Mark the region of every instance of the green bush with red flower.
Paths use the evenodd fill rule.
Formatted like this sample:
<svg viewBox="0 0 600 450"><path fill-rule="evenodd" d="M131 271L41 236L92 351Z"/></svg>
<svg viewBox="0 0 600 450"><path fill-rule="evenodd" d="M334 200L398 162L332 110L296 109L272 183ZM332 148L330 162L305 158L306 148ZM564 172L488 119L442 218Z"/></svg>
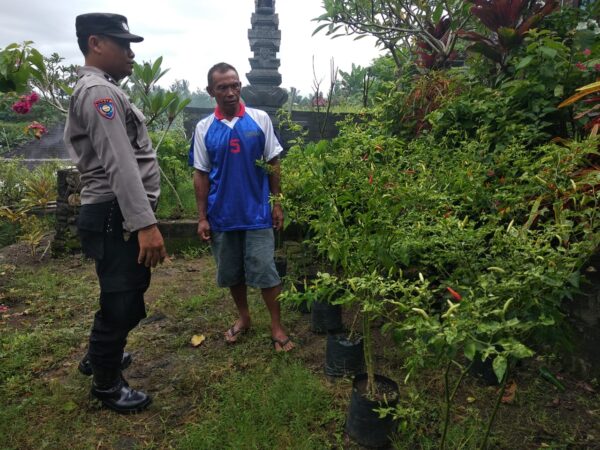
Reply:
<svg viewBox="0 0 600 450"><path fill-rule="evenodd" d="M516 140L491 152L488 143L468 137L459 142L441 142L431 133L407 142L390 135L385 124L376 117L363 123L345 123L340 136L332 141L293 147L282 162L286 210L290 220L307 228L310 242L329 263L336 290L345 294L337 296L336 303L355 304L368 316L384 319L383 331L389 331L403 348L408 376L416 376L423 367L438 366L455 378L462 377L475 358L493 358L496 376L503 381L515 360L532 356L536 350L561 342L565 302L578 291L580 272L600 242L596 192L586 188L589 182L576 177L597 151L593 140L565 145L549 144L533 146L526 140Z"/></svg>
<svg viewBox="0 0 600 450"><path fill-rule="evenodd" d="M452 392L451 377L459 385L474 360L491 358L498 381L504 381L515 362L566 340L564 306L579 291L580 272L600 242L597 205L597 140L584 139L582 124L574 120L573 112L557 108L578 87L594 80L596 59L600 54L597 34L577 29L583 15L566 9L544 18L546 9L528 11L523 4L512 31L500 27L481 44L498 44L498 59L483 51L467 60L467 67L404 77L377 109L343 125L339 137L329 142L294 146L283 161L283 180L289 220L306 227L311 244L331 265L328 287L342 293L335 302L358 305L364 314L382 319L384 328L403 346L408 377L416 376L424 366L443 369L447 392ZM446 397L442 434L444 443L453 395ZM474 2L488 7L493 2Z"/></svg>

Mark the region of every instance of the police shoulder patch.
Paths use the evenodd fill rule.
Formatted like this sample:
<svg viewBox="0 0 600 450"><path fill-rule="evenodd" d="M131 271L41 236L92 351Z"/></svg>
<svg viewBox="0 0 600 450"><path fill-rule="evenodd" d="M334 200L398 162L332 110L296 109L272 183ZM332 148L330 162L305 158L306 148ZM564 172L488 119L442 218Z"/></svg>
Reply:
<svg viewBox="0 0 600 450"><path fill-rule="evenodd" d="M111 120L114 118L115 114L114 101L110 98L102 98L104 99L99 99L94 102L95 107L102 117Z"/></svg>

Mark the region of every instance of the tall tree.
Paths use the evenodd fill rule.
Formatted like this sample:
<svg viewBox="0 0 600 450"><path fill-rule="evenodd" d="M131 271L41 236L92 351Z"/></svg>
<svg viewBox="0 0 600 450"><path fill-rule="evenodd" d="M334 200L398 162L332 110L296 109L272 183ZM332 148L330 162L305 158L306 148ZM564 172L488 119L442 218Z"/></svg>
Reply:
<svg viewBox="0 0 600 450"><path fill-rule="evenodd" d="M215 106L215 102L214 101L207 92L199 88L191 94L191 102L189 106L199 108L211 108Z"/></svg>
<svg viewBox="0 0 600 450"><path fill-rule="evenodd" d="M184 97L188 97L188 99L192 95L189 88L190 84L188 80L182 79L183 80L176 79L171 85L169 88L170 91L175 92L183 96Z"/></svg>

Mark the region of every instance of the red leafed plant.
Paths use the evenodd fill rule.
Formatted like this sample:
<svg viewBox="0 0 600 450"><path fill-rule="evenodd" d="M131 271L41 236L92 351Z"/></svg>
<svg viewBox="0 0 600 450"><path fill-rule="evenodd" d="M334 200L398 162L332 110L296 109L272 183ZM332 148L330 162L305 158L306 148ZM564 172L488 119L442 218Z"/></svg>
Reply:
<svg viewBox="0 0 600 450"><path fill-rule="evenodd" d="M441 52L424 39L417 39L416 44L419 49L415 52L418 56L417 62L422 68L431 69L442 68L449 62L456 58L456 52L452 51L451 53L447 54ZM431 23L426 25L426 29L429 34L447 46L451 30L451 19L447 16L442 18L435 24Z"/></svg>
<svg viewBox="0 0 600 450"><path fill-rule="evenodd" d="M511 51L522 43L526 33L531 29L542 19L554 11L558 6L558 0L548 0L544 1L534 0L467 0L474 5L470 9L471 14L479 19L484 26L492 32L488 37L476 32L464 31L459 32L459 37L474 42L467 50L479 53L492 60L504 69Z"/></svg>
<svg viewBox="0 0 600 450"><path fill-rule="evenodd" d="M428 114L440 107L442 103L456 96L460 91L460 86L447 76L446 72L442 71L432 71L418 77L413 81L413 88L408 94L405 99L405 107L401 114L403 123L413 125L412 129L415 136L420 134L425 130L429 129L431 125L427 119Z"/></svg>
<svg viewBox="0 0 600 450"><path fill-rule="evenodd" d="M582 87L578 88L576 93L561 103L558 107L561 108L572 105L580 100L587 106L581 111L573 118L578 119L586 118L587 122L584 126L586 130L589 130L592 136L596 136L600 128L600 96L597 95L600 93L600 80ZM593 98L589 96L593 94Z"/></svg>

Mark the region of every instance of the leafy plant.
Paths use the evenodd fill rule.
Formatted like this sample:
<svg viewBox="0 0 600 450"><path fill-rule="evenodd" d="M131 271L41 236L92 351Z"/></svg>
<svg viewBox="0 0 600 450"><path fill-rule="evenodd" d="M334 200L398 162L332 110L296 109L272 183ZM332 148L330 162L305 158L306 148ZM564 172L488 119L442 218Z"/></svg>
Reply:
<svg viewBox="0 0 600 450"><path fill-rule="evenodd" d="M32 256L36 255L37 248L43 239L49 234L47 228L46 224L42 222L39 218L34 215L30 214L30 209L26 208L22 208L17 210L13 210L3 205L0 209L0 219L5 219L9 222L18 225L20 231L19 240L28 244Z"/></svg>
<svg viewBox="0 0 600 450"><path fill-rule="evenodd" d="M456 58L456 51L453 51L448 54L440 53L438 49L432 46L430 42L424 39L417 39L416 46L420 49L416 51L418 58L417 63L422 67L428 69L437 69L443 67ZM451 30L451 19L447 15L439 19L437 23L430 23L426 25L428 33L435 38L447 45L449 37L452 37Z"/></svg>
<svg viewBox="0 0 600 450"><path fill-rule="evenodd" d="M53 53L49 58L41 55L35 58L34 65L31 69L31 84L41 92L45 102L56 110L63 114L67 114L69 98L73 91L77 79L76 66L72 65L66 66L60 63L65 59L56 53Z"/></svg>
<svg viewBox="0 0 600 450"><path fill-rule="evenodd" d="M597 151L594 141L563 146L557 145L533 146L527 135L512 136L512 140L490 152L486 142L457 135L457 142L438 140L432 132L406 143L389 133L390 122L365 118L365 123L346 122L339 137L332 141L293 147L282 164L288 216L309 228L313 246L332 263L333 274L327 277L331 289L342 290L334 302L360 305L367 327L374 317L384 318L384 330L392 333L408 350L407 368L411 377L425 366L434 366L443 371L446 389L442 435L447 436L452 403L473 358L493 358L497 380L504 380L514 361L532 356L534 343L560 342L565 336L559 331L563 320L561 305L578 290L579 271L599 241L595 190L584 188L591 180L578 182L576 175ZM369 330L365 329L365 350L371 373L374 361L369 358ZM511 102L495 114L509 114ZM489 435L495 413L491 414L487 429ZM490 105L490 122L496 117ZM474 134L483 131L475 123ZM453 382L454 367L459 369Z"/></svg>
<svg viewBox="0 0 600 450"><path fill-rule="evenodd" d="M6 161L0 169L0 206L0 218L16 227L19 240L27 243L30 247L32 255L35 255L37 248L42 240L49 234L48 223L33 214L38 210L43 209L50 203L56 201L56 176L57 164L46 164L39 166L34 170L30 172L17 161Z"/></svg>
<svg viewBox="0 0 600 450"><path fill-rule="evenodd" d="M543 2L536 0L468 0L473 5L470 9L470 13L479 19L482 25L491 33L487 36L473 31L460 31L459 36L464 39L475 42L467 49L473 52L479 53L495 62L502 72L506 70L508 59L512 51L521 45L526 34L530 30L547 15L554 11L558 6L558 2L554 0L547 0Z"/></svg>
<svg viewBox="0 0 600 450"><path fill-rule="evenodd" d="M10 44L0 51L0 93L7 93L12 92L21 93L27 90L32 67L40 64L42 60L42 55L35 49L31 45L33 41L26 41L22 44L15 43Z"/></svg>
<svg viewBox="0 0 600 450"><path fill-rule="evenodd" d="M575 119L587 118L585 128L590 131L590 136L596 136L600 127L600 96L591 97L584 100L583 99L593 94L600 92L600 81L583 86L577 89L577 93L573 95L559 104L557 108L561 108L572 105L581 100L587 107L576 115ZM591 108L588 107L592 104Z"/></svg>
<svg viewBox="0 0 600 450"><path fill-rule="evenodd" d="M167 135L176 118L180 115L186 106L191 102L191 98L183 98L178 92L166 92L161 89L156 89L156 83L169 71L161 68L163 57L158 57L154 63L145 61L142 65L134 63L133 73L129 79L133 85L133 97L142 103L143 113L148 116L146 124L149 127L158 119L162 117L166 114L166 124L162 130L162 135L154 147L155 151L160 155L159 150L164 139ZM177 218L182 214L184 207L181 198L170 177L165 174L164 170L159 166L162 177L172 190L177 202L178 211L174 214Z"/></svg>

